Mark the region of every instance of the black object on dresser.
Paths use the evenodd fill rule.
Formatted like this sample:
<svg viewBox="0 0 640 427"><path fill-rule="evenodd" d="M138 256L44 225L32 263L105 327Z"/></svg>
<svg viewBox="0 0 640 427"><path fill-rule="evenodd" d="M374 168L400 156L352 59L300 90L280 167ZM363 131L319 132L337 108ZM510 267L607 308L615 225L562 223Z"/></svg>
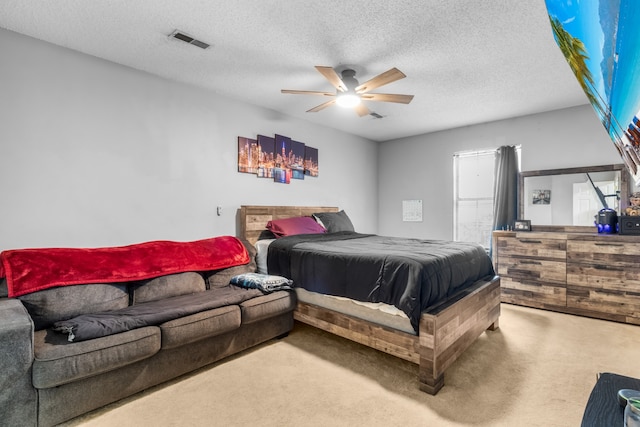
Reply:
<svg viewBox="0 0 640 427"><path fill-rule="evenodd" d="M632 216L624 215L620 216L618 225L620 234L633 235L640 235L640 216Z"/></svg>

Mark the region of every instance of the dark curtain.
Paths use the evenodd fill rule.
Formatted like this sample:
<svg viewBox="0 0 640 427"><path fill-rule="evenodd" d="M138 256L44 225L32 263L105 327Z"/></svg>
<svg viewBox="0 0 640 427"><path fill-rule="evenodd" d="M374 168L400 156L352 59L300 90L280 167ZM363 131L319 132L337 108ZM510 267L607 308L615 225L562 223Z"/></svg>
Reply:
<svg viewBox="0 0 640 427"><path fill-rule="evenodd" d="M500 230L512 227L517 217L517 200L518 168L518 160L515 146L500 146L496 152L496 157L494 177L494 200L493 223L493 230Z"/></svg>

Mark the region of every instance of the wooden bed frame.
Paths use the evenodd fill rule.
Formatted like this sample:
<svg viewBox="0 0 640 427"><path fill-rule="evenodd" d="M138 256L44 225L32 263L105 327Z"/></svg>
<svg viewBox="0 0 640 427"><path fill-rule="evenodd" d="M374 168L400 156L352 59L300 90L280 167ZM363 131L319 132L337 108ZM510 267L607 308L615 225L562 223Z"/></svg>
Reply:
<svg viewBox="0 0 640 427"><path fill-rule="evenodd" d="M421 390L434 395L444 386L444 372L486 329L493 330L498 328L500 312L500 281L498 276L489 281L479 281L463 292L442 303L423 312L419 324L419 336L400 331L363 320L315 305L299 302L294 313L294 319L307 324L417 364L419 368L419 382ZM240 236L253 244L257 241L267 222L271 220L299 216L309 216L315 212L336 212L339 208L331 207L258 206L242 206L238 215Z"/></svg>

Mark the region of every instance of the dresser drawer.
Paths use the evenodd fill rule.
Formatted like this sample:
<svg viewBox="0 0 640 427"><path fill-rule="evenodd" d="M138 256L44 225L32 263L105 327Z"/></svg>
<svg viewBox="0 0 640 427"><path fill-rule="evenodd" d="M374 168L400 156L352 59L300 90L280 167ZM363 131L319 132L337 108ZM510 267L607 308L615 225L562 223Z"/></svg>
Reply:
<svg viewBox="0 0 640 427"><path fill-rule="evenodd" d="M636 267L591 264L569 263L567 267L567 307L601 313L610 319L632 323L640 322L640 268Z"/></svg>
<svg viewBox="0 0 640 427"><path fill-rule="evenodd" d="M640 244L636 243L628 243L617 241L608 241L606 238L599 241L583 240L569 240L567 243L567 259L568 263L595 264L600 268L613 267L635 268L639 265L640 255Z"/></svg>
<svg viewBox="0 0 640 427"><path fill-rule="evenodd" d="M640 269L637 263L632 267L626 266L591 264L585 264L572 262L567 264L567 285L571 285L594 289L605 289L618 292L630 292L640 296Z"/></svg>
<svg viewBox="0 0 640 427"><path fill-rule="evenodd" d="M566 293L567 294L566 301L567 307L571 309L585 310L585 315L594 316L622 322L640 324L640 293L617 291L601 288L597 289L585 287L573 286L567 286ZM601 317L595 313L602 313Z"/></svg>
<svg viewBox="0 0 640 427"><path fill-rule="evenodd" d="M564 260L560 261L536 258L521 258L510 256L500 256L497 268L497 274L501 276L506 276L519 281L534 281L559 284L563 285L566 284L566 263Z"/></svg>
<svg viewBox="0 0 640 427"><path fill-rule="evenodd" d="M566 260L566 238L556 238L538 237L534 235L525 237L521 235L526 233L518 233L517 237L499 237L496 242L497 247L493 249L498 252L498 260L504 256L529 257L549 259Z"/></svg>
<svg viewBox="0 0 640 427"><path fill-rule="evenodd" d="M561 308L566 306L566 289L564 285L556 285L535 281L519 280L508 277L501 277L501 300L502 302L541 308Z"/></svg>

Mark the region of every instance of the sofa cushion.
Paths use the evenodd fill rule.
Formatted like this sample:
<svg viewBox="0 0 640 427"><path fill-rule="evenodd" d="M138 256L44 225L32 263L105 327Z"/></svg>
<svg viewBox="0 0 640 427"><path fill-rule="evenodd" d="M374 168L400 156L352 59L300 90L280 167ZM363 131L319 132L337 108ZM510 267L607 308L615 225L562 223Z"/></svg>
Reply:
<svg viewBox="0 0 640 427"><path fill-rule="evenodd" d="M199 273L193 272L185 272L176 274L162 276L136 284L131 286L132 300L132 304L138 304L151 301L156 301L161 299L204 291L206 289L204 279Z"/></svg>
<svg viewBox="0 0 640 427"><path fill-rule="evenodd" d="M160 325L161 333L161 345L162 349L170 349L206 338L222 334L238 328L241 323L240 307L236 305L231 305L198 313L173 320Z"/></svg>
<svg viewBox="0 0 640 427"><path fill-rule="evenodd" d="M245 273L251 273L257 271L256 256L256 248L245 239L241 239L241 241L247 250L250 260L249 264L240 265L210 272L205 276L207 289L222 287L229 285L231 278L237 275Z"/></svg>
<svg viewBox="0 0 640 427"><path fill-rule="evenodd" d="M261 320L294 310L297 302L295 293L287 291L279 291L268 294L245 301L240 304L243 324L247 324Z"/></svg>
<svg viewBox="0 0 640 427"><path fill-rule="evenodd" d="M53 387L116 369L150 357L159 351L161 342L161 336L159 327L147 327L84 342L72 343L68 342L64 336L48 330L37 331L34 336L34 351L35 357L32 374L34 387L41 389Z"/></svg>
<svg viewBox="0 0 640 427"><path fill-rule="evenodd" d="M232 267L226 269L213 272L208 275L206 279L207 289L214 289L228 286L231 282L231 278L237 275L246 273L251 271L245 265Z"/></svg>
<svg viewBox="0 0 640 427"><path fill-rule="evenodd" d="M129 306L129 295L125 285L105 284L86 284L53 288L28 294L18 297L22 302L34 321L35 330L45 329L57 321L64 320L86 313L107 311L120 309Z"/></svg>
<svg viewBox="0 0 640 427"><path fill-rule="evenodd" d="M8 297L8 288L6 278L0 278L0 298L3 298Z"/></svg>
<svg viewBox="0 0 640 427"><path fill-rule="evenodd" d="M68 320L56 322L52 329L67 335L69 340L76 342L118 333L129 330L146 326L157 325L182 317L205 311L230 305L236 305L246 300L262 295L261 291L254 289L245 289L230 285L229 286L191 294L178 296L129 306L123 309L108 312L84 314Z"/></svg>

